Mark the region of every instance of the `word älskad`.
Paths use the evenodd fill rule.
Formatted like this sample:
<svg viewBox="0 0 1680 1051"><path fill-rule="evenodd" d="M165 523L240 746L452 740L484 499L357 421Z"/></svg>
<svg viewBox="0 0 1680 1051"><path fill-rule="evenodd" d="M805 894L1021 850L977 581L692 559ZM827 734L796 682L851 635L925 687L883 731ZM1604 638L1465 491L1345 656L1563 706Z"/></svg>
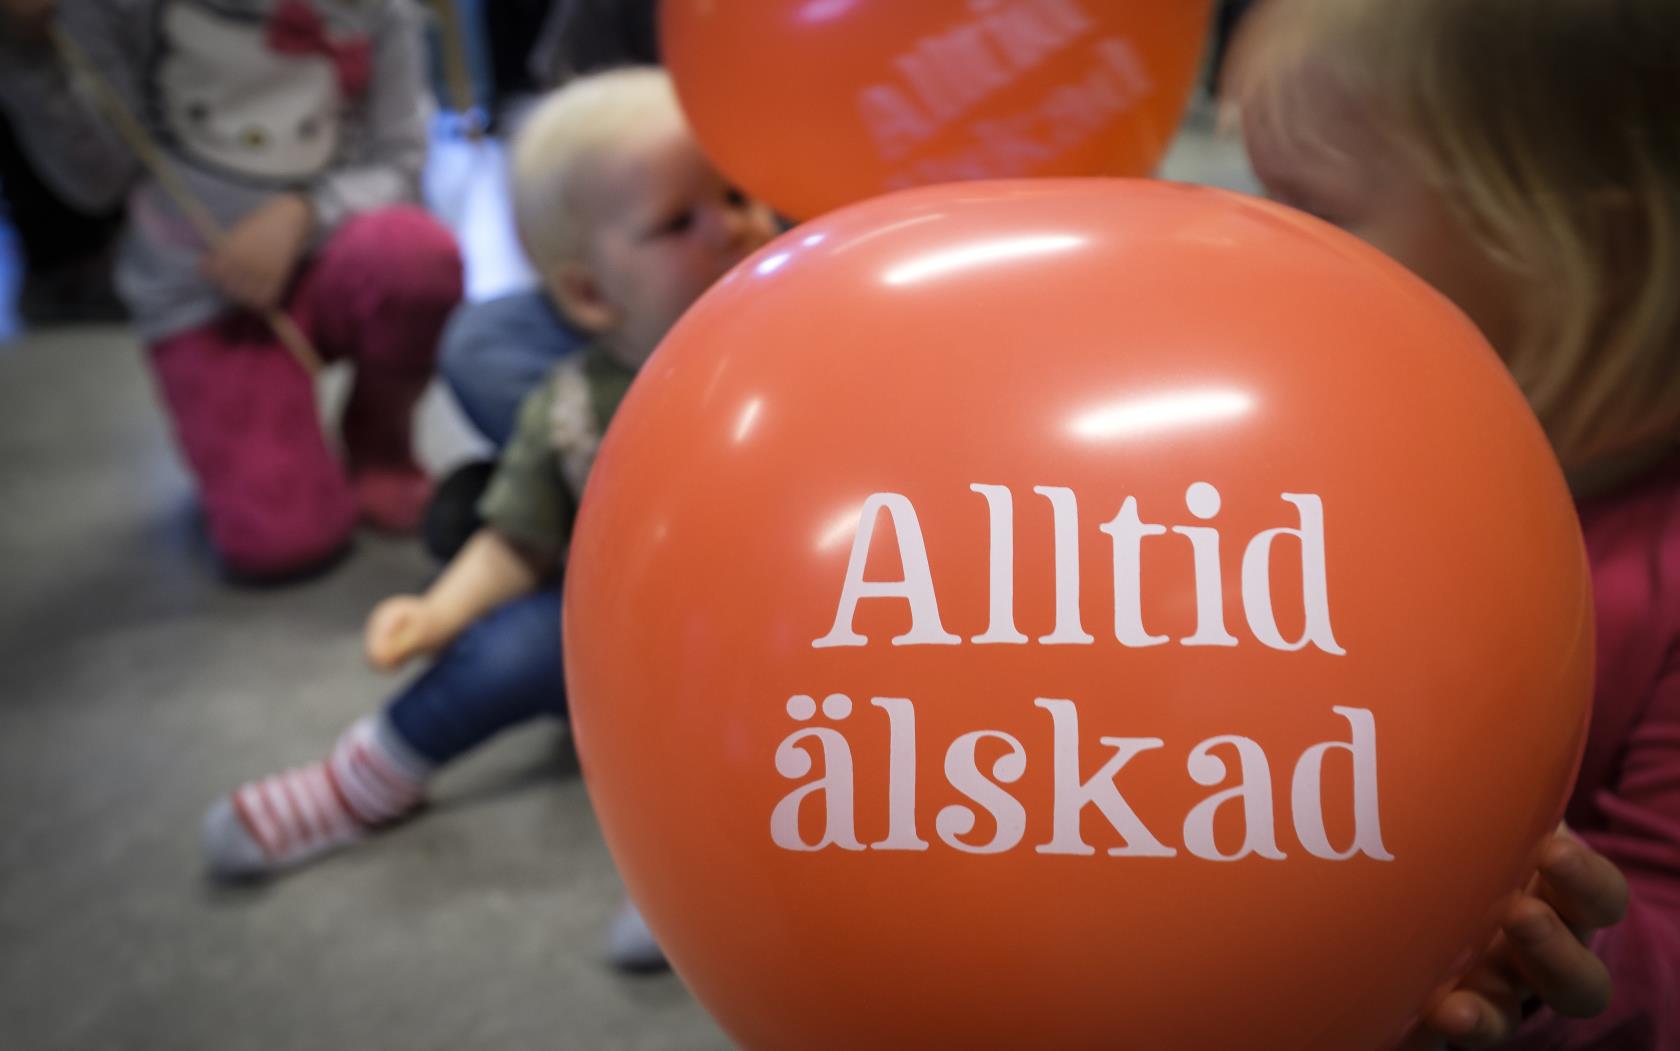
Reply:
<svg viewBox="0 0 1680 1051"><path fill-rule="evenodd" d="M821 775L791 790L774 807L770 822L773 843L789 851L927 851L931 844L920 835L917 817L918 754L915 707L908 698L875 697L869 703L884 712L888 723L888 835L866 846L857 837L854 812L855 770L851 740L834 726L804 726L785 737L775 751L775 769L786 779L811 775L818 755L822 761ZM1336 706L1330 711L1346 722L1351 737L1311 745L1296 760L1290 786L1290 813L1297 842L1312 857L1342 862L1360 856L1379 861L1394 860L1383 843L1380 823L1375 719L1369 710ZM1166 746L1161 738L1103 736L1098 740L1113 753L1091 777L1081 777L1079 715L1071 700L1038 698L1033 703L1050 717L1052 787L1049 840L1032 845L1038 854L1090 856L1098 849L1082 837L1081 816L1094 805L1123 843L1105 850L1110 857L1173 857L1179 852L1154 833L1124 796L1116 780L1130 762ZM1182 819L1182 849L1199 858L1230 863L1252 856L1274 860L1287 858L1277 841L1270 762L1263 748L1252 738L1224 733L1190 747L1184 770L1198 786L1218 787L1229 777L1228 763L1216 750L1236 757L1236 783L1197 802ZM969 802L944 806L935 817L934 833L945 846L971 854L995 854L1017 849L1027 836L1027 809L1005 786L1020 782L1028 768L1028 750L1019 738L1000 730L979 730L959 735L944 752L945 781ZM1324 764L1333 751L1351 757L1353 830L1350 844L1339 849L1329 841L1323 795ZM1243 841L1235 850L1222 851L1215 839L1216 816L1226 805L1241 806ZM824 717L837 725L852 717L853 701L844 694L829 694L819 706ZM812 723L819 709L814 697L796 694L785 709L795 722ZM801 834L801 812L807 803L821 807L822 834L813 841ZM987 775L976 757L984 740L1003 746ZM980 811L984 811L994 828L989 840L971 842Z"/></svg>

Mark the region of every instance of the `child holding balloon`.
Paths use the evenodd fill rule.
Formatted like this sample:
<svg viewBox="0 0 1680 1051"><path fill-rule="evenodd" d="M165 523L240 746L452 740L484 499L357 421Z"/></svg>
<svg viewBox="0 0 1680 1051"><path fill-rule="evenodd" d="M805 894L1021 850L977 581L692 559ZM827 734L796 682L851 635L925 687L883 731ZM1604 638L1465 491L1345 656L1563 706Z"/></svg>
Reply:
<svg viewBox="0 0 1680 1051"><path fill-rule="evenodd" d="M558 578L573 520L597 443L638 370L673 323L712 282L771 236L769 213L728 185L707 163L688 133L667 76L653 68L632 68L583 78L556 92L533 113L514 151L514 210L521 238L554 303L589 343L563 359L526 402L480 507L485 524L424 595L388 598L373 611L366 628L366 650L373 665L390 671L417 657L434 657L430 668L377 713L352 725L323 761L247 783L214 803L204 818L204 845L210 870L224 876L270 875L363 839L417 807L432 773L497 733L540 716L564 714ZM616 941L615 961L628 965L657 961L657 949L636 947L634 911L621 918L632 938Z"/></svg>
<svg viewBox="0 0 1680 1051"><path fill-rule="evenodd" d="M1426 279L1467 313L1501 354L1544 426L1576 494L1593 574L1599 634L1595 709L1577 787L1531 891L1512 905L1493 953L1430 1011L1416 1046L1652 1049L1680 1047L1680 764L1680 381L1680 68L1680 7L1668 0L1536 4L1531 0L1275 0L1244 40L1235 86L1254 170L1271 195L1359 235Z"/></svg>

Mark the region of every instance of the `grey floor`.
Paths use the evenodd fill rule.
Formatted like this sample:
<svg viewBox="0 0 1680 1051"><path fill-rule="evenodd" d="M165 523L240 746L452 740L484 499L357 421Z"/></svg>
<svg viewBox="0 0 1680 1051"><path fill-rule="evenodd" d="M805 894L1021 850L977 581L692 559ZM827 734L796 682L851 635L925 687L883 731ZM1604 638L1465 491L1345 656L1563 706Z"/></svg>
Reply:
<svg viewBox="0 0 1680 1051"><path fill-rule="evenodd" d="M105 326L25 333L0 350L0 1049L482 1048L723 1049L730 1045L674 977L622 978L599 963L600 936L620 894L562 730L543 726L513 733L442 776L426 814L366 845L261 888L219 889L202 878L196 835L204 804L245 778L318 757L347 723L378 705L394 684L365 666L358 647L363 616L380 597L424 586L433 567L415 544L365 537L337 571L315 582L268 591L233 588L215 574L192 497L129 332ZM495 145L440 148L428 193L468 240L470 292L480 297L520 282L523 268L510 256ZM1212 136L1204 106L1174 150L1166 175L1241 188L1251 184L1235 143ZM443 394L433 392L421 417L422 452L438 468L472 452L472 442ZM342 396L343 377L328 376L323 400L328 412ZM16 275L0 264L0 296ZM0 343L12 326L0 309Z"/></svg>

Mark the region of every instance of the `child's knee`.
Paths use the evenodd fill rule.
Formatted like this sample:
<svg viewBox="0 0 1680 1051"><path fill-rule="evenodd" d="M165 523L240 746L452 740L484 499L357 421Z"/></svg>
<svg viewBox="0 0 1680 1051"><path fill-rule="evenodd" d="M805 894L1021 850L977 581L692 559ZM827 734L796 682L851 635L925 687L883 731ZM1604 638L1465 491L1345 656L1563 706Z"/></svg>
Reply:
<svg viewBox="0 0 1680 1051"><path fill-rule="evenodd" d="M485 615L466 629L452 647L452 657L464 666L470 665L488 688L494 682L501 691L523 692L536 690L556 693L556 703L563 697L559 601L545 593L516 600Z"/></svg>
<svg viewBox="0 0 1680 1051"><path fill-rule="evenodd" d="M437 311L439 325L463 298L463 263L457 242L449 230L422 209L415 207L398 207L387 210L377 217L383 224L381 231L399 250L392 266L396 296L415 306Z"/></svg>
<svg viewBox="0 0 1680 1051"><path fill-rule="evenodd" d="M345 240L342 249L355 271L378 283L382 300L389 306L405 311L418 311L435 318L438 325L461 299L463 266L459 249L451 232L421 208L413 206L396 206L354 217L338 235Z"/></svg>
<svg viewBox="0 0 1680 1051"><path fill-rule="evenodd" d="M322 309L322 327L332 341L351 346L358 363L415 376L429 376L434 368L438 337L462 293L462 263L451 232L418 207L400 206L356 216L337 232L322 261L317 279L330 289L329 306Z"/></svg>

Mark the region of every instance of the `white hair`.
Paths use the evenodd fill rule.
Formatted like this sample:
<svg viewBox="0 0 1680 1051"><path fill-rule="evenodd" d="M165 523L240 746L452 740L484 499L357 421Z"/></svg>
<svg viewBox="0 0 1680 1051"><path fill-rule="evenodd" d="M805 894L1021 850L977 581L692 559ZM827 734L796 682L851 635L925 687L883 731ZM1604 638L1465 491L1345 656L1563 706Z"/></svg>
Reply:
<svg viewBox="0 0 1680 1051"><path fill-rule="evenodd" d="M559 262L579 258L584 246L589 194L579 192L588 182L582 175L594 161L644 136L660 134L683 125L682 113L668 74L658 67L626 67L573 79L537 105L518 134L512 153L512 195L516 228L528 256L541 274Z"/></svg>

